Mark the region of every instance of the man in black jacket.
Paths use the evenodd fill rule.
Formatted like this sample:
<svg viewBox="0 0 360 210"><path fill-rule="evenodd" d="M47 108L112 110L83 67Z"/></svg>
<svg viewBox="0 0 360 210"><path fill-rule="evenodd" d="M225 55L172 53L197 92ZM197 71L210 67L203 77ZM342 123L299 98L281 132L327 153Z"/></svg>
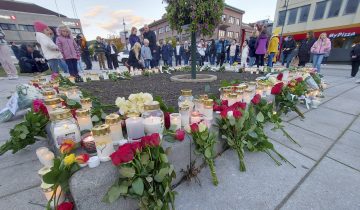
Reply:
<svg viewBox="0 0 360 210"><path fill-rule="evenodd" d="M359 43L354 45L350 53L352 64L351 78L355 77L359 69L360 63L360 45ZM360 80L355 81L358 83L360 82Z"/></svg>
<svg viewBox="0 0 360 210"><path fill-rule="evenodd" d="M38 50L34 50L33 46L25 44L22 44L20 48L19 56L19 60L20 72L23 73L28 73L43 72L49 69L49 68L46 61L43 57Z"/></svg>
<svg viewBox="0 0 360 210"><path fill-rule="evenodd" d="M249 56L250 60L249 65L251 68L255 63L256 57L255 50L256 52L256 47L255 47L257 39L258 34L255 30L250 38L248 45L249 47Z"/></svg>
<svg viewBox="0 0 360 210"><path fill-rule="evenodd" d="M289 68L291 60L292 60L292 52L296 47L296 43L292 36L288 36L286 41L284 42L283 47L283 57L282 64L283 66L286 60L286 68Z"/></svg>
<svg viewBox="0 0 360 210"><path fill-rule="evenodd" d="M148 39L149 41L149 47L152 53L152 57L155 57L154 53L156 53L156 35L153 30L152 32L149 28L148 25L144 25L144 29L143 36L144 39ZM154 65L155 67L153 59L150 64L153 69Z"/></svg>

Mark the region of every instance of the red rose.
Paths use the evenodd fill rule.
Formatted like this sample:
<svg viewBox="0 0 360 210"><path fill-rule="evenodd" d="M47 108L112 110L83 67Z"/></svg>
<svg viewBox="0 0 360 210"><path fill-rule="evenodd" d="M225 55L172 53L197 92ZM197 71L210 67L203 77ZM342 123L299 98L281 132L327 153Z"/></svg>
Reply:
<svg viewBox="0 0 360 210"><path fill-rule="evenodd" d="M37 88L41 90L42 88L38 85L40 84L34 83L33 82L33 86L36 88Z"/></svg>
<svg viewBox="0 0 360 210"><path fill-rule="evenodd" d="M177 131L176 129L175 135L175 139L181 141L183 141L185 137L185 131L180 129L178 129Z"/></svg>
<svg viewBox="0 0 360 210"><path fill-rule="evenodd" d="M169 112L165 112L164 115L164 121L166 129L169 129L171 125L170 120L170 113Z"/></svg>
<svg viewBox="0 0 360 210"><path fill-rule="evenodd" d="M160 144L160 137L158 133L156 133L146 136L142 137L141 139L142 147L151 146L151 147L154 146L159 146Z"/></svg>
<svg viewBox="0 0 360 210"><path fill-rule="evenodd" d="M241 109L245 110L246 106L246 103L244 102L237 102L235 103L229 108L233 110L241 108Z"/></svg>
<svg viewBox="0 0 360 210"><path fill-rule="evenodd" d="M233 115L235 119L240 119L242 117L242 113L238 110L233 110Z"/></svg>
<svg viewBox="0 0 360 210"><path fill-rule="evenodd" d="M276 86L275 84L271 91L271 94L276 95L278 95L282 92L283 84L284 86L283 82L279 82L281 83L277 83Z"/></svg>
<svg viewBox="0 0 360 210"><path fill-rule="evenodd" d="M259 104L261 100L261 98L260 94L256 94L251 101L251 102L255 105Z"/></svg>
<svg viewBox="0 0 360 210"><path fill-rule="evenodd" d="M227 117L228 109L223 109L225 110L222 110L220 114L222 118L226 119Z"/></svg>
<svg viewBox="0 0 360 210"><path fill-rule="evenodd" d="M246 102L239 102L239 108L242 108L240 109L245 110L246 108L246 104L247 106Z"/></svg>
<svg viewBox="0 0 360 210"><path fill-rule="evenodd" d="M190 125L191 132L194 133L199 132L199 127L197 123L194 123Z"/></svg>
<svg viewBox="0 0 360 210"><path fill-rule="evenodd" d="M133 142L132 144L131 142L131 147L134 153L138 152L137 151L141 152L142 150L142 146L143 146L141 142Z"/></svg>
<svg viewBox="0 0 360 210"><path fill-rule="evenodd" d="M48 112L47 109L42 100L38 99L35 99L33 102L33 108L34 112L38 112L37 113L39 112L45 115L46 116L48 116Z"/></svg>
<svg viewBox="0 0 360 210"><path fill-rule="evenodd" d="M221 106L214 104L213 107L213 111L221 111L222 110Z"/></svg>
<svg viewBox="0 0 360 210"><path fill-rule="evenodd" d="M72 202L65 202L61 203L61 204L57 206L57 210L72 210L74 206Z"/></svg>
<svg viewBox="0 0 360 210"><path fill-rule="evenodd" d="M81 154L77 156L76 157L76 162L80 164L84 164L88 162L89 158L89 155L85 153L86 154Z"/></svg>
<svg viewBox="0 0 360 210"><path fill-rule="evenodd" d="M228 106L228 100L222 100L221 105Z"/></svg>
<svg viewBox="0 0 360 210"><path fill-rule="evenodd" d="M74 109L70 109L70 111L74 119L77 119L76 112L77 109L75 107Z"/></svg>
<svg viewBox="0 0 360 210"><path fill-rule="evenodd" d="M116 151L110 155L110 157L114 165L117 166L123 163L125 163L133 160L134 156L133 150L131 144L125 144L121 146L120 146L117 151Z"/></svg>
<svg viewBox="0 0 360 210"><path fill-rule="evenodd" d="M296 82L299 83L303 81L303 78L301 77L299 77L294 80L298 81Z"/></svg>
<svg viewBox="0 0 360 210"><path fill-rule="evenodd" d="M279 73L277 77L278 80L281 81L283 77L283 73Z"/></svg>

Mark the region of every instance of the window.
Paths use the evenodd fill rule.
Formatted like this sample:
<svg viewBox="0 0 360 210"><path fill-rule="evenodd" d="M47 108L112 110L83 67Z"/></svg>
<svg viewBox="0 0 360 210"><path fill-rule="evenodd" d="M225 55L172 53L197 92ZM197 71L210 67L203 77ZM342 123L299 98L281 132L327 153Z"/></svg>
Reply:
<svg viewBox="0 0 360 210"><path fill-rule="evenodd" d="M344 14L349 14L356 13L359 3L359 0L348 0L347 4L345 8Z"/></svg>
<svg viewBox="0 0 360 210"><path fill-rule="evenodd" d="M229 23L234 24L235 20L235 18L230 16L229 21Z"/></svg>
<svg viewBox="0 0 360 210"><path fill-rule="evenodd" d="M239 37L239 32L236 32L235 34L235 38L238 39Z"/></svg>
<svg viewBox="0 0 360 210"><path fill-rule="evenodd" d="M78 28L71 28L71 32L75 34L79 34L82 33L80 29Z"/></svg>
<svg viewBox="0 0 360 210"><path fill-rule="evenodd" d="M159 34L165 33L164 32L164 27L163 27L159 29Z"/></svg>
<svg viewBox="0 0 360 210"><path fill-rule="evenodd" d="M277 25L279 26L283 26L285 22L286 12L287 11L280 11L278 17Z"/></svg>
<svg viewBox="0 0 360 210"><path fill-rule="evenodd" d="M170 31L170 26L166 26L166 27L165 31L168 32Z"/></svg>
<svg viewBox="0 0 360 210"><path fill-rule="evenodd" d="M19 25L19 30L33 32L35 32L34 26L32 25L20 25L19 23L18 27Z"/></svg>
<svg viewBox="0 0 360 210"><path fill-rule="evenodd" d="M314 17L313 19L315 20L319 20L323 18L326 7L327 1L321 1L323 2L318 2L316 5L316 7Z"/></svg>
<svg viewBox="0 0 360 210"><path fill-rule="evenodd" d="M240 26L240 19L238 18L236 18L236 25Z"/></svg>
<svg viewBox="0 0 360 210"><path fill-rule="evenodd" d="M232 37L234 36L234 32L230 31L227 32L227 37L233 38Z"/></svg>
<svg viewBox="0 0 360 210"><path fill-rule="evenodd" d="M335 17L339 15L340 9L342 2L342 0L332 0L331 3L330 9L328 14L328 18L333 17Z"/></svg>
<svg viewBox="0 0 360 210"><path fill-rule="evenodd" d="M219 30L218 34L219 32L218 36L219 34L219 37L225 37L225 31L223 30Z"/></svg>
<svg viewBox="0 0 360 210"><path fill-rule="evenodd" d="M0 27L4 30L16 30L16 25L14 24L0 23Z"/></svg>
<svg viewBox="0 0 360 210"><path fill-rule="evenodd" d="M287 24L290 25L290 24L294 24L296 21L298 10L298 8L294 8L289 10L289 15Z"/></svg>
<svg viewBox="0 0 360 210"><path fill-rule="evenodd" d="M307 22L310 8L310 5L306 5L300 8L300 15L298 23L299 21L299 23L303 22Z"/></svg>
<svg viewBox="0 0 360 210"><path fill-rule="evenodd" d="M222 16L222 21L225 22L226 21L226 17L227 17L224 13Z"/></svg>
<svg viewBox="0 0 360 210"><path fill-rule="evenodd" d="M343 48L344 45L347 39L345 38L338 37L332 40L332 48Z"/></svg>

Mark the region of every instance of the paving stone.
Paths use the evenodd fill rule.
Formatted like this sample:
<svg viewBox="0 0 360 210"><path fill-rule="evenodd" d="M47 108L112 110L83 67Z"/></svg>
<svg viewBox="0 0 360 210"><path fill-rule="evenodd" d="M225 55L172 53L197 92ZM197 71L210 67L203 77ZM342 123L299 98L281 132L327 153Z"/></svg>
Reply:
<svg viewBox="0 0 360 210"><path fill-rule="evenodd" d="M47 202L46 198L45 197L40 188L41 187L35 187L12 195L0 198L0 209L7 210L44 210L46 206Z"/></svg>
<svg viewBox="0 0 360 210"><path fill-rule="evenodd" d="M358 117L354 122L349 129L358 133L360 133L360 117Z"/></svg>
<svg viewBox="0 0 360 210"><path fill-rule="evenodd" d="M42 166L38 160L33 160L35 161L28 162L18 165L12 166L0 171L0 197L7 195L27 189L35 186L40 185L41 181L39 176L38 176L37 172Z"/></svg>
<svg viewBox="0 0 360 210"><path fill-rule="evenodd" d="M355 116L339 112L325 108L319 107L318 109L314 109L307 113L305 119L301 119L297 118L289 122L290 123L324 136L330 138L334 140L337 139L347 126L351 123Z"/></svg>
<svg viewBox="0 0 360 210"><path fill-rule="evenodd" d="M360 209L360 173L346 166L328 158L324 158L315 169L290 198L283 207L282 210L305 209L324 209L329 210L352 209Z"/></svg>
<svg viewBox="0 0 360 210"><path fill-rule="evenodd" d="M328 96L337 96L351 89L354 89L352 88L359 86L354 83L344 83L346 84L342 84L332 87L329 88L324 91L324 94Z"/></svg>
<svg viewBox="0 0 360 210"><path fill-rule="evenodd" d="M292 120L296 118L300 118L299 115L295 112L292 111L287 114L282 116L283 121L287 122ZM304 104L299 104L298 107L300 111L304 114L307 112L312 110L310 106L310 110L309 108L308 110Z"/></svg>
<svg viewBox="0 0 360 210"><path fill-rule="evenodd" d="M216 168L219 181L219 185L215 187L211 182L211 178L208 166L203 170L198 177L201 182L201 186L194 182L182 184L176 188L178 194L175 200L177 210L220 210L243 209L274 209L277 204L282 200L308 171L313 166L314 162L306 157L279 144L274 143L275 148L297 167L295 168L287 164L280 166L276 166L272 160L265 153L246 153L245 158L247 166L247 172L239 172L239 162L236 153L232 150L228 150L220 157L215 160Z"/></svg>
<svg viewBox="0 0 360 210"><path fill-rule="evenodd" d="M291 141L285 136L284 136L282 131L278 130L272 131L273 126L267 126L265 131L268 136L272 139L285 145L288 147L293 149L303 154L316 160L320 159L320 158L326 151L331 145L333 140L324 137L287 123L284 123L285 129L293 139L301 145L301 147Z"/></svg>
<svg viewBox="0 0 360 210"><path fill-rule="evenodd" d="M343 95L336 98L335 98L328 102L323 104L324 108L325 107L350 114L356 115L360 114L360 105L359 107L360 100L360 96L356 96L350 97Z"/></svg>
<svg viewBox="0 0 360 210"><path fill-rule="evenodd" d="M328 156L343 163L348 165L359 170L360 170L360 152L359 154L360 148L360 134L352 131L347 131L329 152L327 156Z"/></svg>

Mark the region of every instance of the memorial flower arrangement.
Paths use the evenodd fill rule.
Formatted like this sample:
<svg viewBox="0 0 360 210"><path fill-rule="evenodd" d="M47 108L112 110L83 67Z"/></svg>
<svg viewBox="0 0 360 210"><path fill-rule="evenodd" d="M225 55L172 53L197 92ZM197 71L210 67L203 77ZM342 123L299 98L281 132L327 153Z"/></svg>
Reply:
<svg viewBox="0 0 360 210"><path fill-rule="evenodd" d="M140 142L128 143L121 146L110 156L113 164L118 168L119 173L119 177L104 196L103 201L111 203L115 201L121 196L138 199L140 209L170 209L174 209L175 192L171 188L171 183L175 176L174 168L169 162L164 150L160 145L160 135L156 133L151 135L142 137Z"/></svg>
<svg viewBox="0 0 360 210"><path fill-rule="evenodd" d="M130 113L136 113L140 115L143 111L144 113L144 104L153 101L153 98L151 94L147 93L144 93L140 92L142 93L130 94L127 101L124 97L118 97L115 102L116 105L119 109L120 114L125 115L126 115Z"/></svg>
<svg viewBox="0 0 360 210"><path fill-rule="evenodd" d="M211 174L213 184L216 186L218 185L218 179L216 174L215 161L214 162L215 156L214 147L216 143L216 138L217 138L215 134L209 131L208 127L202 122L198 123L194 123L190 125L190 128L187 128L187 132L192 136L193 141L195 145L195 153L202 156L208 166L209 166Z"/></svg>
<svg viewBox="0 0 360 210"><path fill-rule="evenodd" d="M295 111L301 118L305 118L302 112L298 109L297 105L298 101L298 97L296 95L292 94L290 87L282 82L278 82L280 83L275 84L271 91L271 94L275 96L275 101L276 111L281 115L282 113L286 114L290 111Z"/></svg>
<svg viewBox="0 0 360 210"><path fill-rule="evenodd" d="M80 169L80 167L77 160L82 159L76 157L74 153L71 153L75 147L75 143L71 140L64 140L60 147L59 152L60 150L60 155L53 160L53 165L50 169L50 171L43 176L43 180L45 183L53 185L53 194L49 200L47 205L47 209L50 209L51 202L55 206L55 210L59 210L59 195L55 195L57 194L59 185L61 188L60 194L63 193L65 194L69 192L69 180L74 173Z"/></svg>

